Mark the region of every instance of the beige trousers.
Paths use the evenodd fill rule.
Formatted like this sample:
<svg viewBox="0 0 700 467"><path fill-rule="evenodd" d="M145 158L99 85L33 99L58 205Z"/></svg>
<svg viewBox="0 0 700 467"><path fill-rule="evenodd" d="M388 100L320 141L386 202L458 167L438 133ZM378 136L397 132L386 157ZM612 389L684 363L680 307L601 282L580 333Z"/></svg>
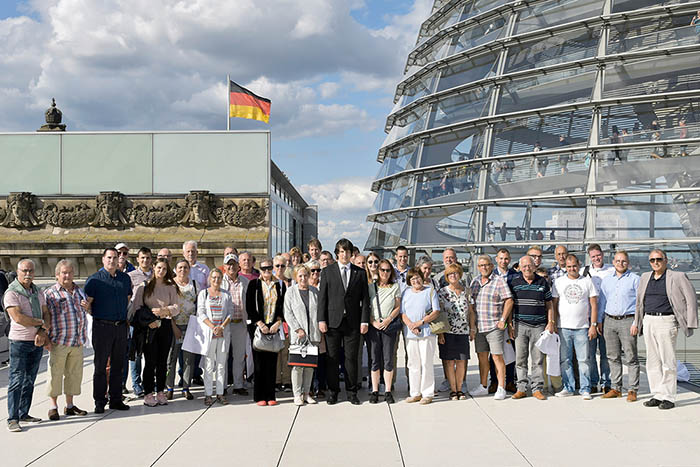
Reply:
<svg viewBox="0 0 700 467"><path fill-rule="evenodd" d="M660 316L645 315L643 319L643 334L647 353L646 360L646 369L652 397L658 400L675 402L677 389L676 343L678 332L678 325L674 315Z"/></svg>
<svg viewBox="0 0 700 467"><path fill-rule="evenodd" d="M57 397L63 394L75 396L80 394L83 374L83 346L79 346L75 347L63 345L53 344L49 356L49 374L48 397Z"/></svg>

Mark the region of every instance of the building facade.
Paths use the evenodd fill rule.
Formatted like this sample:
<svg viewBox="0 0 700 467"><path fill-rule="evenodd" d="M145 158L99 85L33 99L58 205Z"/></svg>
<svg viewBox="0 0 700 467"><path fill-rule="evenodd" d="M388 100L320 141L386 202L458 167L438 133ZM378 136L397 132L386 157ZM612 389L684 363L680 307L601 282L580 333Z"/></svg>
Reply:
<svg viewBox="0 0 700 467"><path fill-rule="evenodd" d="M387 252L402 243L417 254L437 254L449 245L461 252L493 252L503 245L518 255L529 245L538 244L550 252L554 243L563 243L580 252L593 241L606 249L623 248L631 251L635 267L643 267L650 244L668 249L677 270L700 271L700 23L696 24L700 2L632 0L438 0L421 28L415 46L408 56L405 73L395 92L395 106L386 121L387 137L379 151L380 169L372 188L378 193L369 221L374 223L365 248Z"/></svg>

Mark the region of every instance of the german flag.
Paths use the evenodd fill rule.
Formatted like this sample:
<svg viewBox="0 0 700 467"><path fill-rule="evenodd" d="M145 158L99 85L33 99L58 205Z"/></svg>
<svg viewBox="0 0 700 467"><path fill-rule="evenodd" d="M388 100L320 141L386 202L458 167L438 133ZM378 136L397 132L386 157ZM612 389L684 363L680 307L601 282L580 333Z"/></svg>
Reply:
<svg viewBox="0 0 700 467"><path fill-rule="evenodd" d="M253 119L269 123L271 103L269 99L258 96L249 90L229 80L229 118L239 117L240 118Z"/></svg>

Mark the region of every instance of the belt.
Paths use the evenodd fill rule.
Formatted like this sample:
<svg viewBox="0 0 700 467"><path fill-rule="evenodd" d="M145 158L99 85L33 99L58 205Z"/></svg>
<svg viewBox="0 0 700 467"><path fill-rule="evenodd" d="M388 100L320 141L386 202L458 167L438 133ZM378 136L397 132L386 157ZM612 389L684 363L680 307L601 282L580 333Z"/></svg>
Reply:
<svg viewBox="0 0 700 467"><path fill-rule="evenodd" d="M240 319L232 319L231 322L237 324L242 322L244 320Z"/></svg>
<svg viewBox="0 0 700 467"><path fill-rule="evenodd" d="M628 318L634 317L634 314L628 314L620 316L616 316L605 313L606 320L608 318L616 320L622 320Z"/></svg>
<svg viewBox="0 0 700 467"><path fill-rule="evenodd" d="M93 321L110 325L118 326L124 324L128 322L125 320L114 321L110 320L94 319L93 320Z"/></svg>
<svg viewBox="0 0 700 467"><path fill-rule="evenodd" d="M649 312L645 312L645 315L658 316L671 316L674 314L672 313L661 313Z"/></svg>

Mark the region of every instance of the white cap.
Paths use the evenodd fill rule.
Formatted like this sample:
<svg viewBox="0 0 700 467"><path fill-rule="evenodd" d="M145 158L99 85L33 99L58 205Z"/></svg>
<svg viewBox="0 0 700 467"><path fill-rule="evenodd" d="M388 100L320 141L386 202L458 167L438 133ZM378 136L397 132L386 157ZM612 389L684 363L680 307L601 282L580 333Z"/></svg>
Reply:
<svg viewBox="0 0 700 467"><path fill-rule="evenodd" d="M238 256L232 253L230 253L226 255L224 259L224 264L228 264L232 260L238 263Z"/></svg>
<svg viewBox="0 0 700 467"><path fill-rule="evenodd" d="M120 242L115 247L116 250L119 250L123 248L129 249L128 245L126 243Z"/></svg>

